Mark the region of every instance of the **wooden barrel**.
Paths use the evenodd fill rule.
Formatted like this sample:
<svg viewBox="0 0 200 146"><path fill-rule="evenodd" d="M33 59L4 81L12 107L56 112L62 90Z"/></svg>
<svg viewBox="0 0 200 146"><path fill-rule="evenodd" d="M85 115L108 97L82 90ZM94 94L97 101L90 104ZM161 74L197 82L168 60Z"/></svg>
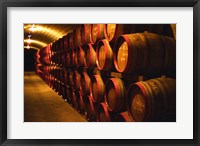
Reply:
<svg viewBox="0 0 200 146"><path fill-rule="evenodd" d="M170 24L151 24L150 23L148 32L153 33L160 34L161 35L168 36L174 38L173 32L171 27Z"/></svg>
<svg viewBox="0 0 200 146"><path fill-rule="evenodd" d="M83 72L81 75L81 89L83 94L86 95L90 95L90 78L87 73L88 72Z"/></svg>
<svg viewBox="0 0 200 146"><path fill-rule="evenodd" d="M71 56L72 58L71 54L72 50L67 50L66 55L66 66L68 67L72 66L71 63L72 65L72 60Z"/></svg>
<svg viewBox="0 0 200 146"><path fill-rule="evenodd" d="M63 38L60 38L59 41L59 50L60 52L64 52L64 43Z"/></svg>
<svg viewBox="0 0 200 146"><path fill-rule="evenodd" d="M104 24L92 24L91 27L91 43L94 44L99 40L101 40L105 38L104 31Z"/></svg>
<svg viewBox="0 0 200 146"><path fill-rule="evenodd" d="M132 118L130 117L127 111L123 111L125 112L122 112L116 115L115 120L115 122L133 122Z"/></svg>
<svg viewBox="0 0 200 146"><path fill-rule="evenodd" d="M73 75L73 71L69 70L67 70L67 85L71 87L75 86L74 85Z"/></svg>
<svg viewBox="0 0 200 146"><path fill-rule="evenodd" d="M125 110L126 106L125 106L126 89L123 81L119 78L110 78L106 83L105 90L106 88L106 101L108 105L108 109L111 111L116 112L121 112Z"/></svg>
<svg viewBox="0 0 200 146"><path fill-rule="evenodd" d="M146 75L153 74L151 75L158 74L166 74L166 72L169 72L174 73L176 69L176 44L175 40L169 37L167 37L151 33L135 33L137 34L132 34L124 35L120 36L116 42L114 49L114 61L115 67L119 72L130 73Z"/></svg>
<svg viewBox="0 0 200 146"><path fill-rule="evenodd" d="M72 102L72 89L68 87L67 89L66 87L66 98L68 103L71 104Z"/></svg>
<svg viewBox="0 0 200 146"><path fill-rule="evenodd" d="M72 57L71 55L72 63L71 61L72 65L72 66L77 67L78 67L78 61L77 54L77 50L73 49L72 49L71 53Z"/></svg>
<svg viewBox="0 0 200 146"><path fill-rule="evenodd" d="M90 24L85 24L81 25L81 45L84 45L90 43L91 33L91 28Z"/></svg>
<svg viewBox="0 0 200 146"><path fill-rule="evenodd" d="M85 48L85 67L88 68L94 68L96 65L96 53L92 45L91 44L87 44Z"/></svg>
<svg viewBox="0 0 200 146"><path fill-rule="evenodd" d="M76 91L75 94L76 92L77 105L77 109L80 113L84 114L85 112L85 108L84 101L83 100L81 91Z"/></svg>
<svg viewBox="0 0 200 146"><path fill-rule="evenodd" d="M109 42L105 39L100 41L99 40L97 47L96 53L97 59L97 66L99 70L110 71L113 66L113 52L111 47L110 46Z"/></svg>
<svg viewBox="0 0 200 146"><path fill-rule="evenodd" d="M83 67L84 66L85 56L85 52L84 52L82 47L80 45L77 50L77 59L78 65L79 67Z"/></svg>
<svg viewBox="0 0 200 146"><path fill-rule="evenodd" d="M155 78L157 79L153 79L146 81L137 82L133 84L128 88L127 95L127 105L128 111L130 115L134 120L135 121L176 121L176 80L171 78Z"/></svg>
<svg viewBox="0 0 200 146"><path fill-rule="evenodd" d="M96 113L95 106L95 102L91 96L87 96L85 97L86 101L85 99L84 101L86 112L87 113L86 116L89 121L96 121Z"/></svg>
<svg viewBox="0 0 200 146"><path fill-rule="evenodd" d="M74 33L72 32L68 34L69 36L69 49L74 49L75 48L74 43Z"/></svg>
<svg viewBox="0 0 200 146"><path fill-rule="evenodd" d="M65 89L66 90L65 86L61 81L60 86L61 90L60 88L60 94L63 99L67 98L65 97L66 95Z"/></svg>
<svg viewBox="0 0 200 146"><path fill-rule="evenodd" d="M62 86L62 97L66 102L67 98L67 94L66 89L67 91L67 87L64 83Z"/></svg>
<svg viewBox="0 0 200 146"><path fill-rule="evenodd" d="M72 94L71 99L73 108L77 110L78 107L77 100L76 96L75 91L72 90Z"/></svg>
<svg viewBox="0 0 200 146"><path fill-rule="evenodd" d="M73 75L74 89L79 90L81 86L81 76L78 71L74 71L73 74Z"/></svg>
<svg viewBox="0 0 200 146"><path fill-rule="evenodd" d="M62 71L61 80L64 84L68 83L66 82L67 80L67 71L66 70L62 68Z"/></svg>
<svg viewBox="0 0 200 146"><path fill-rule="evenodd" d="M36 62L37 64L41 62L39 60L40 56L40 50L38 50L35 55Z"/></svg>
<svg viewBox="0 0 200 146"><path fill-rule="evenodd" d="M103 102L101 103L100 104L98 108L97 115L97 121L100 122L111 122L111 116L109 111L108 110L107 105Z"/></svg>
<svg viewBox="0 0 200 146"><path fill-rule="evenodd" d="M73 39L74 45L74 47L77 48L81 45L81 29L80 28L76 28L73 33L74 33L74 39L73 37L74 41Z"/></svg>
<svg viewBox="0 0 200 146"><path fill-rule="evenodd" d="M91 79L90 90L91 93L95 101L99 103L104 101L104 97L105 87L104 83L101 77L102 76L95 74L97 75L93 75Z"/></svg>
<svg viewBox="0 0 200 146"><path fill-rule="evenodd" d="M65 52L69 49L69 35L65 35L63 38L63 43L64 47L63 45L64 49L64 53Z"/></svg>
<svg viewBox="0 0 200 146"><path fill-rule="evenodd" d="M61 53L61 63L64 68L66 65L66 50L62 50L64 51ZM64 48L64 47L63 46L63 48Z"/></svg>
<svg viewBox="0 0 200 146"><path fill-rule="evenodd" d="M104 24L104 30L105 38L110 42L115 42L120 35L133 33L138 32L143 32L148 30L148 25L146 24Z"/></svg>

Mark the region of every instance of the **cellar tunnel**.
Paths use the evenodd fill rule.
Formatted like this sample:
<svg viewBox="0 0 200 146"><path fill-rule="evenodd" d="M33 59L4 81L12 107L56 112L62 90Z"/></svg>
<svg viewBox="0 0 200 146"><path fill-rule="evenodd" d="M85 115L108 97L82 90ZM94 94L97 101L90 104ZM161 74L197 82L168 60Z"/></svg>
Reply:
<svg viewBox="0 0 200 146"><path fill-rule="evenodd" d="M176 24L24 24L24 122L176 122Z"/></svg>

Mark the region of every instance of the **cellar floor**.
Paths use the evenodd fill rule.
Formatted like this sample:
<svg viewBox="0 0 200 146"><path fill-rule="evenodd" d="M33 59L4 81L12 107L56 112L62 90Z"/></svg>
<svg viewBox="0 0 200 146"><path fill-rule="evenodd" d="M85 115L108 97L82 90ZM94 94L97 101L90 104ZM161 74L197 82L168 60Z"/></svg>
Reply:
<svg viewBox="0 0 200 146"><path fill-rule="evenodd" d="M58 95L47 85L46 85L44 81L33 72L25 72L24 77L24 122L86 122L85 118L81 115L75 110Z"/></svg>

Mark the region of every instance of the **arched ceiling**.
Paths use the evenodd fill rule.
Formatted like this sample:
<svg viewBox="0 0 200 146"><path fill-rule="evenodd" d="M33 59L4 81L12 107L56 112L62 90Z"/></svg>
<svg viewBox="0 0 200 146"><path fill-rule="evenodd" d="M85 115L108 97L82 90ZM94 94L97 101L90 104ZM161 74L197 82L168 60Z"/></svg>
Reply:
<svg viewBox="0 0 200 146"><path fill-rule="evenodd" d="M24 24L24 48L30 47L30 49L34 49L38 50L44 47L48 44L57 40L65 35L66 35L71 32L78 26L77 24L73 25L75 24ZM29 39L30 36L30 41Z"/></svg>

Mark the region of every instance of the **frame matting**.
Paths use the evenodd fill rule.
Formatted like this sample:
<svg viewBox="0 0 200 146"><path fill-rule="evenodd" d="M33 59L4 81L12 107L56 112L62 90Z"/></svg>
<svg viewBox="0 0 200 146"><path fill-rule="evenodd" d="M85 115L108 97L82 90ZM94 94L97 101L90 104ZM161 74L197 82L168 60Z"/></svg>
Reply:
<svg viewBox="0 0 200 146"><path fill-rule="evenodd" d="M114 0L116 1L108 0L98 0L94 1L90 0L0 0L0 63L0 100L0 132L0 144L3 145L38 145L50 144L53 145L88 145L86 144L95 145L117 145L133 144L138 145L152 145L156 144L163 145L173 145L177 144L192 145L199 145L199 133L200 129L199 122L199 105L199 86L200 80L198 75L200 71L199 63L200 59L199 45L200 39L199 34L200 36L200 4L199 0L143 0ZM185 139L181 140L177 139L171 140L136 140L131 139L123 140L113 140L109 139L105 140L102 139L94 140L87 139L83 140L74 139L64 140L52 139L48 140L40 139L31 140L15 139L7 139L7 8L9 7L193 7L193 140Z"/></svg>

